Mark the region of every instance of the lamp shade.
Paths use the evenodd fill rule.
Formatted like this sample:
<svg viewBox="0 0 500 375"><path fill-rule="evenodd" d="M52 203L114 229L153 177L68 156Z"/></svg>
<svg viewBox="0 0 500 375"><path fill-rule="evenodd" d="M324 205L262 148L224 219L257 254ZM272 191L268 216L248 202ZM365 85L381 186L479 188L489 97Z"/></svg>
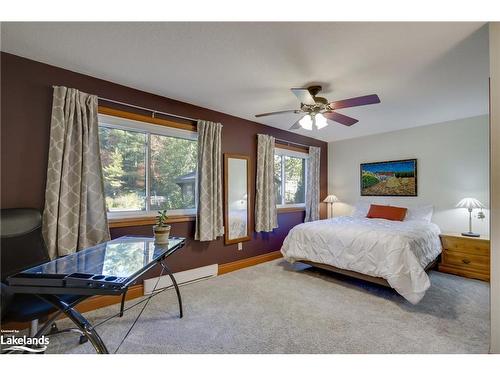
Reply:
<svg viewBox="0 0 500 375"><path fill-rule="evenodd" d="M310 130L312 130L313 121L311 116L309 115L305 115L300 121L299 119L299 123L303 129Z"/></svg>
<svg viewBox="0 0 500 375"><path fill-rule="evenodd" d="M319 130L328 125L327 120L324 116L323 114L319 113L315 115L314 121L317 129Z"/></svg>
<svg viewBox="0 0 500 375"><path fill-rule="evenodd" d="M485 208L485 207L481 202L474 198L464 198L455 206L459 208L476 209L481 208Z"/></svg>
<svg viewBox="0 0 500 375"><path fill-rule="evenodd" d="M339 201L339 199L334 195L328 195L324 200L323 202L328 203L334 203Z"/></svg>

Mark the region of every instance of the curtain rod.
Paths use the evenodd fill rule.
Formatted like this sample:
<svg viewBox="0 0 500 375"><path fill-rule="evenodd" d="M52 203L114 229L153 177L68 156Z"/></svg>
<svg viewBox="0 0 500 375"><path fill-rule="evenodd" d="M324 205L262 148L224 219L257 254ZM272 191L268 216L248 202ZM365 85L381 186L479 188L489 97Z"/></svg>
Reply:
<svg viewBox="0 0 500 375"><path fill-rule="evenodd" d="M101 97L98 97L98 99L104 101L113 103L125 106L142 110L147 111L152 113L152 117L154 118L156 113L157 114L161 114L167 116L186 120L190 121L197 122L197 119L195 119L188 117L160 111L156 110L127 103Z"/></svg>
<svg viewBox="0 0 500 375"><path fill-rule="evenodd" d="M127 103L110 99L98 96L98 99L104 101L121 105L146 111L152 113L152 117L154 118L156 114L160 114L165 115L171 117L182 119L190 121L196 122L199 120L188 117L173 114L156 110ZM59 86L53 85L53 89L54 88Z"/></svg>
<svg viewBox="0 0 500 375"><path fill-rule="evenodd" d="M289 141L278 138L275 138L275 142L276 141L287 144L288 145L293 145L300 146L308 148L311 146L303 144Z"/></svg>

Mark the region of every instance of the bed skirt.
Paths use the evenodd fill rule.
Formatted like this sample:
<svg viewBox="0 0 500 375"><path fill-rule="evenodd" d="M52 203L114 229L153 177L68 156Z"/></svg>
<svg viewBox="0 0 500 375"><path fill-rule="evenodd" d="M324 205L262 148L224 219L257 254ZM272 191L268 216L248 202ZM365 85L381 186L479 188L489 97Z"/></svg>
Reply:
<svg viewBox="0 0 500 375"><path fill-rule="evenodd" d="M309 265L313 267L322 269L336 273L370 282L374 283L391 288L391 287L385 279L380 277L376 277L360 273L353 271L343 269L327 264L321 263L317 263L312 261L304 260L297 260L297 262L303 263ZM436 267L438 260L439 256L435 259L424 268L426 272Z"/></svg>

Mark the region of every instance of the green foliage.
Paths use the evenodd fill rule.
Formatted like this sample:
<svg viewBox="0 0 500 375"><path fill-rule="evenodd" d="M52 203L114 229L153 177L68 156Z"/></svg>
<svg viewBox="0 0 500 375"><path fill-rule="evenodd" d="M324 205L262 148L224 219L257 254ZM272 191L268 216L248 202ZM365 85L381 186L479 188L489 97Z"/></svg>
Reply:
<svg viewBox="0 0 500 375"><path fill-rule="evenodd" d="M101 126L99 130L99 134L106 198L108 209L130 209L143 210L146 206L146 152L148 135L141 132L109 128ZM151 134L149 147L150 155L150 173L149 177L151 202L151 209L156 210L190 208L195 208L195 174L197 163L197 141ZM193 172L193 177L180 184L176 181L179 177Z"/></svg>
<svg viewBox="0 0 500 375"><path fill-rule="evenodd" d="M303 158L288 156L275 155L274 162L275 171L274 178L276 193L276 203L281 205L283 194L284 193L284 203L288 204L303 203L305 202L305 161ZM282 168L284 168L285 180L284 192L283 192L282 181Z"/></svg>
<svg viewBox="0 0 500 375"><path fill-rule="evenodd" d="M108 210L117 210L125 208L130 209L137 210L141 210L144 204L144 199L134 192L117 195L113 197L109 196L106 196L106 203Z"/></svg>
<svg viewBox="0 0 500 375"><path fill-rule="evenodd" d="M285 170L285 203L293 204L298 203L305 203L305 159L296 157L285 156L285 160L284 164Z"/></svg>
<svg viewBox="0 0 500 375"><path fill-rule="evenodd" d="M281 181L282 177L281 174L281 170L282 156L280 155L275 155L274 158L274 181L276 193L276 204L281 204L282 202L282 185Z"/></svg>
<svg viewBox="0 0 500 375"><path fill-rule="evenodd" d="M178 138L151 135L151 195L164 197L165 201L151 204L152 209L168 209L195 208L195 202L194 196L195 188L195 179L192 180L192 187L190 192L183 192L176 180L178 177L196 171L197 165L197 141Z"/></svg>
<svg viewBox="0 0 500 375"><path fill-rule="evenodd" d="M380 182L379 180L373 173L364 171L362 174L362 188L367 188L376 184Z"/></svg>
<svg viewBox="0 0 500 375"><path fill-rule="evenodd" d="M108 205L108 209L132 208L141 210L145 208L145 154L146 135L143 133L103 127L99 127L99 135L101 154L101 159L103 167L104 185Z"/></svg>
<svg viewBox="0 0 500 375"><path fill-rule="evenodd" d="M158 211L158 215L156 218L158 227L159 226L166 226L168 217L167 214L167 210L160 210L162 211Z"/></svg>
<svg viewBox="0 0 500 375"><path fill-rule="evenodd" d="M120 190L124 183L123 178L124 174L123 165L123 157L119 150L115 149L112 153L111 158L111 162L103 168L103 173L106 178L105 182L108 186L107 185L108 190L112 195L116 195Z"/></svg>
<svg viewBox="0 0 500 375"><path fill-rule="evenodd" d="M303 178L302 177L299 181L296 192L295 191L294 198L294 202L299 203L304 203L305 201L305 179Z"/></svg>

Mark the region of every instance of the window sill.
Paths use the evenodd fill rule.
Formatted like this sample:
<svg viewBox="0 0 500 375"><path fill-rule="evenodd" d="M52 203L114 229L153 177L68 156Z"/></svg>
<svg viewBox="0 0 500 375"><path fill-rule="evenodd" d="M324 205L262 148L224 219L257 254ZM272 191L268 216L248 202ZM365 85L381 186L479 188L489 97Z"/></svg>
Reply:
<svg viewBox="0 0 500 375"><path fill-rule="evenodd" d="M108 222L109 228L117 228L137 226L153 225L156 224L156 216L136 216L138 217L116 218L108 218ZM173 215L168 217L167 224L186 222L195 221L196 215Z"/></svg>
<svg viewBox="0 0 500 375"><path fill-rule="evenodd" d="M303 206L298 206L294 207L281 207L277 208L278 215L280 213L298 212L305 211L305 207Z"/></svg>

